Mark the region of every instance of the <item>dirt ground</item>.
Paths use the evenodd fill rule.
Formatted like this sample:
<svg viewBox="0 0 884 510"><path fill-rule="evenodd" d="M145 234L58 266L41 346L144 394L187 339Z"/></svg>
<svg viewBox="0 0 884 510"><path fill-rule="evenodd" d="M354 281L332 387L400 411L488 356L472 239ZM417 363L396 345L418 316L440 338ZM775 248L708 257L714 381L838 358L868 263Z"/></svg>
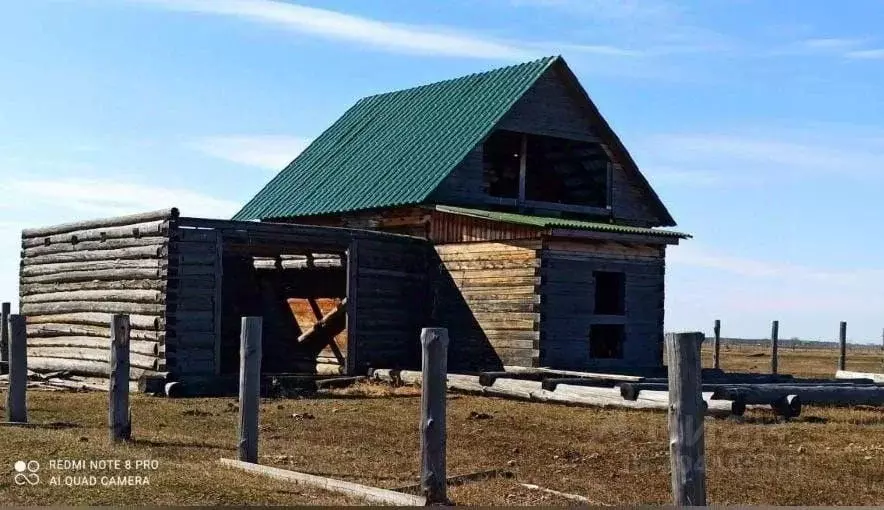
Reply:
<svg viewBox="0 0 884 510"><path fill-rule="evenodd" d="M29 393L30 419L35 423L65 422L58 429L1 427L0 455L6 467L0 477L0 501L6 504L75 505L151 504L156 505L326 504L360 504L336 495L233 471L218 465L221 457L235 457L236 401L232 398L172 400L138 395L132 398L133 443L112 448L107 442L105 392L73 393L33 391ZM502 472L493 478L450 487L449 494L455 503L479 505L559 505L569 501L519 486L522 482L585 496L594 504L661 504L670 502L666 416L657 412L577 408L451 394L448 418L448 476L496 469ZM884 409L840 409L805 407L799 420L778 424L771 413L751 410L742 421L706 419L707 492L710 504L837 505L883 505L884 497ZM311 398L263 400L261 407L260 463L389 488L417 484L419 395L416 389L364 384ZM833 354L783 353L782 368L816 376ZM725 368L766 368L766 361L734 349L722 353ZM39 461L39 484L15 485L14 461ZM58 461L65 460L119 460L122 468L63 470ZM101 485L101 477L117 475L147 476L149 485ZM81 485L84 476L94 476L100 481L94 486ZM868 352L868 364L880 363L880 353ZM859 354L847 367L856 370L864 364ZM155 464L135 469L136 460L155 460Z"/></svg>

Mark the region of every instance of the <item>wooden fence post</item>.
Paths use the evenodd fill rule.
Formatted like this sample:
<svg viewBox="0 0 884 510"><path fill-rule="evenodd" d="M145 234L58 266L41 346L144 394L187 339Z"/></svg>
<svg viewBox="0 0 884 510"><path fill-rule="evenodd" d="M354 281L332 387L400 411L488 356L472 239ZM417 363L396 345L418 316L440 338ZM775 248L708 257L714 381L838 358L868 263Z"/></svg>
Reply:
<svg viewBox="0 0 884 510"><path fill-rule="evenodd" d="M131 438L131 426L129 405L130 347L130 325L129 316L117 314L112 316L110 324L111 343L109 357L109 399L108 422L111 443L127 441Z"/></svg>
<svg viewBox="0 0 884 510"><path fill-rule="evenodd" d="M839 351L838 370L846 370L846 354L847 332L847 322L843 321L840 322L839 335Z"/></svg>
<svg viewBox="0 0 884 510"><path fill-rule="evenodd" d="M11 304L8 302L3 302L0 306L0 374L7 373L8 369L9 353L9 326L8 322L11 311Z"/></svg>
<svg viewBox="0 0 884 510"><path fill-rule="evenodd" d="M674 506L706 506L705 475L704 416L704 402L702 398L700 347L705 334L701 333L667 333L666 338L666 347L668 355L669 411L668 419L670 443L671 480Z"/></svg>
<svg viewBox="0 0 884 510"><path fill-rule="evenodd" d="M238 457L240 461L257 463L258 455L258 441L260 382L262 349L262 327L263 321L261 317L243 317L241 324L240 365L239 392L239 428Z"/></svg>
<svg viewBox="0 0 884 510"><path fill-rule="evenodd" d="M6 420L11 422L27 423L26 395L27 383L27 343L25 317L20 315L10 315L8 321L9 334L10 334L8 351L9 365L7 404Z"/></svg>
<svg viewBox="0 0 884 510"><path fill-rule="evenodd" d="M772 374L778 374L778 328L779 324L777 320L772 321L771 338L771 350L770 369Z"/></svg>
<svg viewBox="0 0 884 510"><path fill-rule="evenodd" d="M423 328L421 333L422 355L422 385L420 434L421 464L421 489L429 504L440 503L447 503L446 460L446 411L448 330L444 328Z"/></svg>
<svg viewBox="0 0 884 510"><path fill-rule="evenodd" d="M716 319L714 325L714 333L713 356L713 369L720 369L720 320Z"/></svg>

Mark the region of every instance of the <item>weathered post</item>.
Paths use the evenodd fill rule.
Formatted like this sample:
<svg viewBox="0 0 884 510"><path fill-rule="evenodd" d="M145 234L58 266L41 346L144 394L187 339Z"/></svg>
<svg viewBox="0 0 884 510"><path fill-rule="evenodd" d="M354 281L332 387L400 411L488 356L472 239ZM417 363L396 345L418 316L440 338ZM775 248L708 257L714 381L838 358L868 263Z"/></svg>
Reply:
<svg viewBox="0 0 884 510"><path fill-rule="evenodd" d="M839 339L839 351L838 370L846 370L846 354L847 332L847 323L844 321L840 322Z"/></svg>
<svg viewBox="0 0 884 510"><path fill-rule="evenodd" d="M720 369L720 320L716 319L714 325L714 333L713 356L713 369Z"/></svg>
<svg viewBox="0 0 884 510"><path fill-rule="evenodd" d="M20 315L9 315L8 321L9 335L8 351L9 365L7 404L6 420L11 422L27 423L26 393L27 383L27 345L25 317Z"/></svg>
<svg viewBox="0 0 884 510"><path fill-rule="evenodd" d="M130 324L128 315L113 315L110 324L111 343L109 357L109 400L108 423L111 443L127 441L131 438L131 426L129 406L130 344Z"/></svg>
<svg viewBox="0 0 884 510"><path fill-rule="evenodd" d="M240 461L257 463L258 455L258 437L260 382L262 347L262 325L263 321L261 317L243 317L241 324L240 365L239 394L239 428L238 457Z"/></svg>
<svg viewBox="0 0 884 510"><path fill-rule="evenodd" d="M666 338L666 347L669 361L668 372L669 394L669 413L668 418L670 441L671 481L674 506L706 506L704 428L703 421L705 404L702 398L700 346L705 334L699 333L667 333Z"/></svg>
<svg viewBox="0 0 884 510"><path fill-rule="evenodd" d="M429 504L440 503L447 503L446 468L446 411L448 331L444 328L424 328L421 333L422 355L422 386L420 436L421 460L421 489Z"/></svg>
<svg viewBox="0 0 884 510"><path fill-rule="evenodd" d="M9 328L8 322L11 311L11 305L9 302L0 303L0 374L6 373L8 371L9 345Z"/></svg>
<svg viewBox="0 0 884 510"><path fill-rule="evenodd" d="M771 337L771 350L770 369L772 374L778 374L778 326L779 324L777 320L772 322Z"/></svg>

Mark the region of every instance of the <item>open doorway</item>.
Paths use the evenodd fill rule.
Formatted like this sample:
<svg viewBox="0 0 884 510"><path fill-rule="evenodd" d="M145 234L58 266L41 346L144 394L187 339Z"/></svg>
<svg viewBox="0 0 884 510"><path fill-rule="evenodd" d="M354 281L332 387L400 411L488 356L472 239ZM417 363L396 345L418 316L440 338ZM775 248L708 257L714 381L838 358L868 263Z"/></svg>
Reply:
<svg viewBox="0 0 884 510"><path fill-rule="evenodd" d="M343 373L347 352L347 256L345 252L308 252L303 249L274 254L264 252L257 255L246 250L225 247L223 258L223 271L221 335L221 374L233 374L238 372L239 354L240 316L263 316L262 373Z"/></svg>

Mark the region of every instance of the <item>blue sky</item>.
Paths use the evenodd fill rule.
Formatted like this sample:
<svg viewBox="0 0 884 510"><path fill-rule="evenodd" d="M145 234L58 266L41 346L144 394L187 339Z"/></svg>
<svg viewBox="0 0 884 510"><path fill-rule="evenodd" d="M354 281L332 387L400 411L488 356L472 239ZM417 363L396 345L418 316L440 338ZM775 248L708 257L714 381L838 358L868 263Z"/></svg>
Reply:
<svg viewBox="0 0 884 510"><path fill-rule="evenodd" d="M679 3L662 0L415 0L292 2L264 0L36 0L4 4L0 29L0 296L16 296L18 232L23 227L178 205L186 215L227 217L359 97L562 53L685 231L696 237L668 251L667 330L710 330L713 319L722 318L724 335L766 337L771 319L780 319L782 338L834 339L840 320L848 320L850 341L879 343L884 322L884 204L884 37L880 32L884 3L876 1L742 0Z"/></svg>

